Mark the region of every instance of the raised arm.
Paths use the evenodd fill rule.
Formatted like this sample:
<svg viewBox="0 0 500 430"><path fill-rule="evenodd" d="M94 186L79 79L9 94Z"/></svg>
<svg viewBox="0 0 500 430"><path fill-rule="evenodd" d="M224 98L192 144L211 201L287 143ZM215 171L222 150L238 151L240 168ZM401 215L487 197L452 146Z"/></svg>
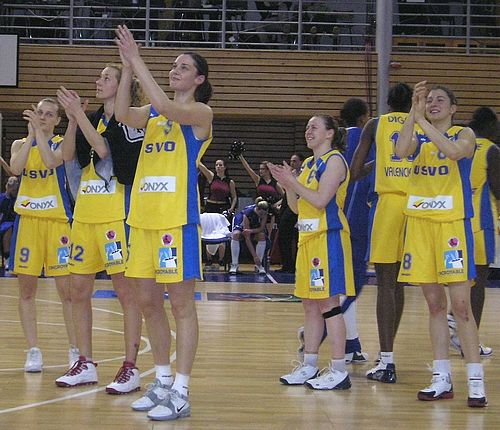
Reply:
<svg viewBox="0 0 500 430"><path fill-rule="evenodd" d="M238 200L235 182L231 179L229 184L231 199L231 206L229 209L233 214L236 209L236 205L237 207Z"/></svg>
<svg viewBox="0 0 500 430"><path fill-rule="evenodd" d="M260 176L255 172L253 170L250 166L249 164L243 156L244 155L240 155L239 158L242 163L243 166L253 181L256 187L258 185L260 180Z"/></svg>
<svg viewBox="0 0 500 430"><path fill-rule="evenodd" d="M475 135L471 128L467 127L461 130L456 141L449 140L425 118L420 118L417 122L427 136L438 148L448 158L452 160L459 160L465 158L472 158L475 150Z"/></svg>
<svg viewBox="0 0 500 430"><path fill-rule="evenodd" d="M23 118L28 122L34 133L34 135L43 163L49 169L53 169L62 164L62 153L61 146L54 150L49 146L49 137L44 133L40 119L36 112L36 106L32 106L33 109L26 109L23 113ZM26 164L27 159L27 155L22 168L20 169L22 170ZM28 143L28 139L26 139L26 143ZM28 148L27 152L29 152Z"/></svg>
<svg viewBox="0 0 500 430"><path fill-rule="evenodd" d="M130 65L122 55L120 54L123 66L122 73L115 101L114 110L116 120L134 128L144 128L146 127L150 111L150 105L146 105L138 108L131 106L131 97L130 90L133 76L133 72Z"/></svg>
<svg viewBox="0 0 500 430"><path fill-rule="evenodd" d="M11 150L11 170L14 175L21 175L26 165L32 143L34 139L34 137L30 132L24 142L22 139L17 140L12 143Z"/></svg>
<svg viewBox="0 0 500 430"><path fill-rule="evenodd" d="M102 159L106 158L109 154L109 149L102 135L98 133L85 113L85 109L88 104L87 100L83 106L79 96L75 91L66 89L65 87L61 86L59 90L57 90L57 97L59 102L63 107L68 117L76 121L87 141L99 156ZM69 129L71 133L67 133L69 138L72 139L72 129ZM67 155L63 149L63 158ZM72 123L70 127L74 127ZM68 147L72 146L71 143Z"/></svg>
<svg viewBox="0 0 500 430"><path fill-rule="evenodd" d="M349 181L353 182L360 179L368 174L371 170L373 166L373 163L365 163L372 145L375 139L376 132L378 121L376 117L367 122L363 129L360 137L360 141L355 151L351 162L350 169L351 176Z"/></svg>
<svg viewBox="0 0 500 430"><path fill-rule="evenodd" d="M182 124L191 125L195 127L195 134L198 138L203 139L208 137L210 132L213 116L211 108L203 103L198 102L190 103L184 103L170 99L157 83L139 53L139 47L135 41L132 34L126 26L119 26L116 31L117 38L115 40L119 48L122 61L131 66L132 70L140 81L144 92L152 104L159 113L176 122ZM195 78L203 82L204 76L199 76ZM181 64L173 67L186 67Z"/></svg>
<svg viewBox="0 0 500 430"><path fill-rule="evenodd" d="M0 164L3 169L4 169L8 176L13 176L13 173L10 167L10 166L1 155L0 158Z"/></svg>
<svg viewBox="0 0 500 430"><path fill-rule="evenodd" d="M325 170L320 178L319 187L317 191L312 190L307 188L299 182L292 173L290 167L284 161L284 166L279 166L269 163L272 174L284 187L287 191L287 198L292 191L296 195L306 200L317 209L324 209L332 199L341 183L344 181L347 175L347 168L343 159L337 156L333 156L328 159ZM297 202L292 199L293 205ZM293 197L292 193L289 197Z"/></svg>
<svg viewBox="0 0 500 430"><path fill-rule="evenodd" d="M200 171L207 180L210 184L211 183L214 177L214 173L207 168L204 164L200 162L198 165L198 167Z"/></svg>

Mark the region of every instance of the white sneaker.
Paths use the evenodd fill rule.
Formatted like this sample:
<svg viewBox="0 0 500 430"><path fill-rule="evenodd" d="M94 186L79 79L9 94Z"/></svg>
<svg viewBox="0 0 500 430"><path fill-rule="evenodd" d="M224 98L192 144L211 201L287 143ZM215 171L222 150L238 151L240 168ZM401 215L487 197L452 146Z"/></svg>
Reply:
<svg viewBox="0 0 500 430"><path fill-rule="evenodd" d="M155 407L149 411L147 415L151 420L164 421L174 420L180 418L189 417L191 411L188 397L182 395L175 390L171 390L168 397Z"/></svg>
<svg viewBox="0 0 500 430"><path fill-rule="evenodd" d="M380 360L375 367L366 372L367 379L378 381L384 383L396 383L397 381L396 369L394 363L385 363Z"/></svg>
<svg viewBox="0 0 500 430"><path fill-rule="evenodd" d="M472 377L468 379L468 392L469 390L468 399L468 407L485 407L488 403L486 398L483 378L479 377Z"/></svg>
<svg viewBox="0 0 500 430"><path fill-rule="evenodd" d="M492 355L493 353L493 349L482 344L480 344L480 357L488 357Z"/></svg>
<svg viewBox="0 0 500 430"><path fill-rule="evenodd" d="M42 371L43 363L41 350L37 347L33 347L28 350L27 355L26 361L24 367L25 372L32 373L37 373Z"/></svg>
<svg viewBox="0 0 500 430"><path fill-rule="evenodd" d="M337 370L330 367L326 367L328 368L323 369L317 377L313 379L309 379L305 384L307 387L318 390L334 390L340 389L345 390L351 388L351 384L348 372L346 371L342 372Z"/></svg>
<svg viewBox="0 0 500 430"><path fill-rule="evenodd" d="M229 269L229 274L233 274L233 275L237 274L239 267L239 265L237 264L231 264L230 271Z"/></svg>
<svg viewBox="0 0 500 430"><path fill-rule="evenodd" d="M280 379L280 382L287 385L302 385L307 381L317 376L319 368L302 363L298 362L295 362L297 365L290 374L283 375Z"/></svg>
<svg viewBox="0 0 500 430"><path fill-rule="evenodd" d="M447 314L448 325L450 333L450 336L456 334L456 322L454 318L454 315L450 314Z"/></svg>
<svg viewBox="0 0 500 430"><path fill-rule="evenodd" d="M124 362L122 367L119 370L115 377L114 381L106 386L106 392L109 394L126 394L140 390L140 374L138 368L128 362Z"/></svg>
<svg viewBox="0 0 500 430"><path fill-rule="evenodd" d="M98 381L96 369L96 364L82 356L77 360L74 364L64 375L56 379L56 385L60 387L73 387L87 385L97 384Z"/></svg>
<svg viewBox="0 0 500 430"><path fill-rule="evenodd" d="M432 401L442 399L451 399L454 395L453 390L453 386L451 380L451 375L447 373L434 372L431 382L431 385L419 391L417 396L419 400L428 401Z"/></svg>
<svg viewBox="0 0 500 430"><path fill-rule="evenodd" d="M355 351L355 352L345 354L345 363L348 364L362 364L368 361L369 357L367 353L359 351Z"/></svg>
<svg viewBox="0 0 500 430"><path fill-rule="evenodd" d="M265 275L267 273L265 269L262 265L260 265L256 266L258 265L255 266L255 271L262 275Z"/></svg>
<svg viewBox="0 0 500 430"><path fill-rule="evenodd" d="M450 346L456 351L460 353L462 353L462 351L460 341L457 333L455 332L454 334L450 335Z"/></svg>
<svg viewBox="0 0 500 430"><path fill-rule="evenodd" d="M73 346L69 347L68 356L69 367L71 367L79 360L80 354L79 350L77 347Z"/></svg>
<svg viewBox="0 0 500 430"><path fill-rule="evenodd" d="M162 384L159 379L155 379L155 381L147 386L147 390L143 396L135 401L131 404L131 408L136 411L149 411L159 404L164 400L168 398L171 386L165 385Z"/></svg>

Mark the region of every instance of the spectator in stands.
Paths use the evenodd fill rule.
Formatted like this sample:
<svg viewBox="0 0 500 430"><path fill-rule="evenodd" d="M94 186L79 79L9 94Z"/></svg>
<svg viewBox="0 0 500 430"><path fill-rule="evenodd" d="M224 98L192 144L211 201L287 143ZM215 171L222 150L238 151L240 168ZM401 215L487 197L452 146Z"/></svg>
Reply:
<svg viewBox="0 0 500 430"><path fill-rule="evenodd" d="M36 304L37 279L44 269L45 276L54 277L57 290L62 303L64 319L70 346L68 357L70 364L78 358L79 352L76 347L76 339L72 323L68 263L69 253L70 223L72 217L70 199L65 188L64 173L61 144L63 137L54 134L54 129L60 122L59 104L51 98L43 98L34 108L23 110L23 117L28 123L28 137L13 142L11 149L11 170L16 175L22 175L15 210L18 215L15 226L16 234L13 238L10 259L10 269L17 274L20 292L19 303L20 318L26 340L29 348L24 368L26 372L41 372L43 365L42 353L38 347Z"/></svg>
<svg viewBox="0 0 500 430"><path fill-rule="evenodd" d="M264 264L265 253L267 245L266 224L269 207L269 203L261 198L257 198L255 204L247 206L240 212L235 215L233 225L231 247L232 262L229 273L236 274L239 269L240 242L243 238L252 257L255 264L255 270L260 274L266 274L266 270ZM255 239L257 241L257 245L252 244Z"/></svg>
<svg viewBox="0 0 500 430"><path fill-rule="evenodd" d="M16 215L14 208L19 188L19 178L16 176L10 176L6 184L6 189L5 193L0 194L0 237L2 241L2 259L4 267L8 269L9 265L10 246L14 222Z"/></svg>
<svg viewBox="0 0 500 430"><path fill-rule="evenodd" d="M215 173L209 170L203 163L199 162L199 169L208 182L209 192L208 197L205 204L205 208L204 212L211 213L218 213L226 215L230 223L237 205L237 194L234 180L230 178L228 174L225 160L219 159L215 163ZM220 244L218 248L218 261L220 266L224 266L225 244ZM207 251L207 259L206 266L209 267L212 265L212 254Z"/></svg>
<svg viewBox="0 0 500 430"><path fill-rule="evenodd" d="M250 166L246 159L242 155L238 155L245 169L255 184L256 190L256 198L261 197L268 202L270 206L266 225L268 238L271 240L271 247L272 249L274 238L274 230L279 220L277 218L284 194L284 190L273 177L267 165L269 161L262 161L259 166L259 174L256 173Z"/></svg>
<svg viewBox="0 0 500 430"><path fill-rule="evenodd" d="M475 280L475 284L471 289L471 307L478 329L480 325L485 298L485 288L490 270L489 265L495 261L495 240L497 233L498 205L500 198L500 151L497 145L500 144L500 124L495 112L490 107L480 107L474 112L472 120L469 125L476 135L476 151L473 159L471 173L471 183L473 194L474 215L471 221L474 235L474 257L477 275ZM456 321L451 311L448 315L448 323L450 330L450 342L452 347L461 352L460 340L456 328ZM480 344L480 357L490 356L493 352L492 348Z"/></svg>
<svg viewBox="0 0 500 430"><path fill-rule="evenodd" d="M295 273L295 263L298 238L298 231L296 226L297 220L297 214L292 211L288 205L286 195L286 193L282 199L281 207L279 211L278 234L278 240L282 266L279 272L286 273ZM299 176L304 156L300 153L295 153L290 158L290 165L295 176Z"/></svg>
<svg viewBox="0 0 500 430"><path fill-rule="evenodd" d="M420 285L429 309L429 328L433 353L433 373L431 384L418 392L418 399L426 401L453 398L453 390L449 352L449 334L447 320L447 302L445 284L447 287L467 368L468 382L468 396L467 403L469 407L484 407L488 404L485 391L483 366L480 361L478 331L472 312L470 300L471 295L470 288L476 275L474 261L473 236L470 219L473 215L472 193L470 174L476 143L474 132L469 127L453 126L452 120L457 108L457 100L450 89L441 85L428 90L426 80L415 84L412 100L412 107L396 142L394 154L401 159L414 155L413 168L409 179L405 212L407 219L402 263L399 275L399 281Z"/></svg>

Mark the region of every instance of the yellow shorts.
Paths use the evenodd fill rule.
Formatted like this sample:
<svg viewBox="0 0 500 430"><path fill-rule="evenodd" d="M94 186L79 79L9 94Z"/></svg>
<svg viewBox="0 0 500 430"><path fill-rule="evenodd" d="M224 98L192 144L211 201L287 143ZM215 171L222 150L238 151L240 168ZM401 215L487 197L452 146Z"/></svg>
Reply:
<svg viewBox="0 0 500 430"><path fill-rule="evenodd" d="M406 220L406 216L402 213L407 204L407 197L395 194L382 194L378 196L378 201L371 206L370 213L369 236L369 246L368 250L369 262L374 263L394 263L400 261L403 255L404 235Z"/></svg>
<svg viewBox="0 0 500 430"><path fill-rule="evenodd" d="M405 241L404 254L399 274L398 281L417 284L424 283L438 283L443 284L455 282L461 282L474 279L476 275L474 262L473 235L470 220L459 220L451 222L435 222L425 219L413 217L408 217Z"/></svg>
<svg viewBox="0 0 500 430"><path fill-rule="evenodd" d="M202 279L200 226L195 223L164 230L150 230L131 227L129 243L129 258L126 264L125 276L139 278L154 278L159 283L175 283L192 279Z"/></svg>
<svg viewBox="0 0 500 430"><path fill-rule="evenodd" d="M97 224L90 224L74 221L71 230L71 240L69 269L71 273L80 274L93 274L105 270L109 274L113 274L120 273L125 271L125 263L128 255L127 248L127 239L124 221L117 221L109 223Z"/></svg>
<svg viewBox="0 0 500 430"><path fill-rule="evenodd" d="M14 254L11 258L13 271L14 273L35 276L40 276L43 268L45 276L63 276L69 274L68 266L70 235L70 224L67 222L50 219L34 217L23 215L16 218L13 236L12 240L13 244Z"/></svg>
<svg viewBox="0 0 500 430"><path fill-rule="evenodd" d="M329 230L329 231L308 237L304 240L300 237L297 255L296 270L296 282L294 295L301 298L316 299L323 299L335 296L339 294L351 296L355 295L350 238L349 233L344 230Z"/></svg>
<svg viewBox="0 0 500 430"><path fill-rule="evenodd" d="M476 265L488 265L492 264L495 260L496 234L495 230L487 230L481 230L474 232L474 259Z"/></svg>

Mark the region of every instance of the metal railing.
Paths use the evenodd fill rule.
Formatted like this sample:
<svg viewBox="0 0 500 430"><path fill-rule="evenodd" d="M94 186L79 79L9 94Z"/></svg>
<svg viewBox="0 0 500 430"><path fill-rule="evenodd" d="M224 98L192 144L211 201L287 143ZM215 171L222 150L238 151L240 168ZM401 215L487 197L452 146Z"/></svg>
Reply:
<svg viewBox="0 0 500 430"><path fill-rule="evenodd" d="M268 0L121 0L94 1L74 0L45 0L36 2L16 1L0 2L0 32L19 34L21 43L90 44L104 45L113 43L114 29L118 24L125 24L132 29L137 40L146 46L173 46L219 48L311 50L361 50L374 41L376 21L376 1L342 0L300 0L290 1ZM473 53L500 53L500 7L497 0L468 0L441 2L425 0L379 0L393 3L393 51L417 49L421 52L451 49L456 52Z"/></svg>

